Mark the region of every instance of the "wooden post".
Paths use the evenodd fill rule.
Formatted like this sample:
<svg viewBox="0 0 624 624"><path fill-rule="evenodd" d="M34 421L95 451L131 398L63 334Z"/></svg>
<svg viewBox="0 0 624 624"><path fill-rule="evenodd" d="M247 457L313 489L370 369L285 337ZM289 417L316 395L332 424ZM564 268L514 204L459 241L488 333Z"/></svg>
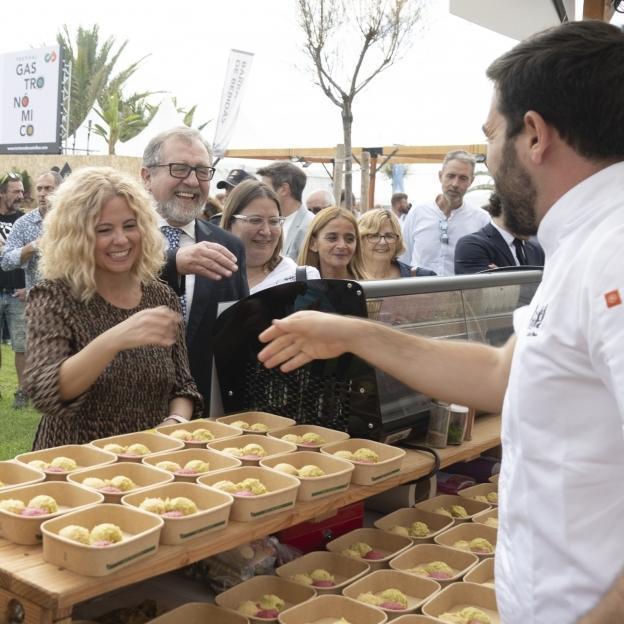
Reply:
<svg viewBox="0 0 624 624"><path fill-rule="evenodd" d="M340 204L340 196L343 186L344 155L344 145L338 144L336 147L336 155L334 163L333 192L337 207Z"/></svg>
<svg viewBox="0 0 624 624"><path fill-rule="evenodd" d="M377 154L373 153L370 160L370 179L369 188L368 209L374 208L375 196L375 187L377 167Z"/></svg>
<svg viewBox="0 0 624 624"><path fill-rule="evenodd" d="M363 150L361 157L361 164L360 162L361 173L360 208L361 213L366 212L369 208L369 188L370 166L370 153Z"/></svg>

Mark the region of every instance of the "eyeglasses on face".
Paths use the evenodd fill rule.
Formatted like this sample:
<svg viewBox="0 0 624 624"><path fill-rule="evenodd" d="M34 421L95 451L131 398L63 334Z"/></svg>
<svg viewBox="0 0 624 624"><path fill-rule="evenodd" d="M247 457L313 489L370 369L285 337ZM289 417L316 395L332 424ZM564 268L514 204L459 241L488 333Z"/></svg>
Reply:
<svg viewBox="0 0 624 624"><path fill-rule="evenodd" d="M245 215L234 215L231 217L245 224L250 227L256 228L260 228L266 223L270 229L276 230L281 228L285 220L285 217L272 217L266 218L256 215L249 216Z"/></svg>
<svg viewBox="0 0 624 624"><path fill-rule="evenodd" d="M171 177L179 179L185 179L194 171L196 176L199 181L208 181L212 179L216 170L214 167L201 165L193 166L183 163L168 163L166 164L158 164L150 165L149 168L164 167L168 167Z"/></svg>
<svg viewBox="0 0 624 624"><path fill-rule="evenodd" d="M449 244L448 227L448 221L443 219L439 221L440 237L440 242L444 244Z"/></svg>
<svg viewBox="0 0 624 624"><path fill-rule="evenodd" d="M374 244L379 243L382 239L389 244L397 241L399 237L396 233L387 233L385 234L366 234L365 236L368 241Z"/></svg>

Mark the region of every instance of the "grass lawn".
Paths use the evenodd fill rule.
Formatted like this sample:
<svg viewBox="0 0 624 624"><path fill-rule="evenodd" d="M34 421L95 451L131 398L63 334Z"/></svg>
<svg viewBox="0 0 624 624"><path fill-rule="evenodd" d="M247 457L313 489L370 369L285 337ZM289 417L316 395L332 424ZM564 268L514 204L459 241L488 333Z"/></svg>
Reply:
<svg viewBox="0 0 624 624"><path fill-rule="evenodd" d="M17 454L31 450L33 440L40 416L38 412L31 408L16 410L12 408L13 397L17 384L17 379L14 364L14 355L9 345L1 344L2 364L0 370L0 460L12 459Z"/></svg>

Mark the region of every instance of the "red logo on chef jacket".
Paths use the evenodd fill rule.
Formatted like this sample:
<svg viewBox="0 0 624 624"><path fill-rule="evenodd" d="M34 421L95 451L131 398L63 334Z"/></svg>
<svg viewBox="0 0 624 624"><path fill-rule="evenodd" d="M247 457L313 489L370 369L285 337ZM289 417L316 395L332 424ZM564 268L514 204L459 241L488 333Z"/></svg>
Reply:
<svg viewBox="0 0 624 624"><path fill-rule="evenodd" d="M619 290L618 289L610 291L604 294L604 297L606 302L607 308L611 308L621 304L622 302L621 296Z"/></svg>

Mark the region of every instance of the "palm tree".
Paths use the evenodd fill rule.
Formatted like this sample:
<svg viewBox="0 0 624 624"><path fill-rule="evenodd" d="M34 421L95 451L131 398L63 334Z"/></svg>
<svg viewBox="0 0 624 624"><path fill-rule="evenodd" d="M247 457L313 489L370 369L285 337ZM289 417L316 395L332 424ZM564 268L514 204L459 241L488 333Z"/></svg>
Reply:
<svg viewBox="0 0 624 624"><path fill-rule="evenodd" d="M115 37L109 37L105 42L100 42L99 27L95 24L89 29L79 26L76 33L74 45L67 25L57 35L57 40L65 55L72 63L72 79L70 95L70 114L68 134L73 136L97 101L102 107L111 93L118 92L122 85L132 76L146 56L133 63L113 76L115 66L127 44L127 40L114 51Z"/></svg>

